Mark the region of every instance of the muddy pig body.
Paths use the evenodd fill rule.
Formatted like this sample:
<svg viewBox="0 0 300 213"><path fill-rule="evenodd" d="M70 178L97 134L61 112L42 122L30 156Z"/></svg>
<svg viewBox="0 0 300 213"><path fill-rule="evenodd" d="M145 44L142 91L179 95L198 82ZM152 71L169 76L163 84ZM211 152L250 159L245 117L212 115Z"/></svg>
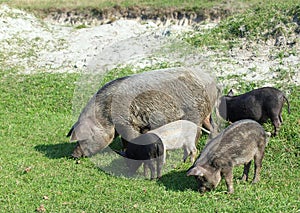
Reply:
<svg viewBox="0 0 300 213"><path fill-rule="evenodd" d="M199 192L204 192L216 188L221 180L222 175L224 176L226 183L228 193L234 193L233 182L233 166L244 165L244 170L242 180L248 180L248 174L252 160L254 159L255 168L253 182L254 183L258 182L260 178L260 172L262 165L262 161L264 156L264 152L270 133L266 133L260 124L252 120L247 119L238 121L230 125L217 136L208 142L201 153L200 157L196 160L194 164L187 172L187 176L195 176L198 183Z"/></svg>
<svg viewBox="0 0 300 213"><path fill-rule="evenodd" d="M265 122L270 119L274 127L273 135L277 135L280 126L282 122L282 116L281 116L283 104L286 101L288 105L288 112L290 112L288 99L285 96L281 91L275 88L271 87L265 87L256 89L241 95L233 96L230 92L228 95L221 98L221 102L219 108L220 115L225 119L231 122L234 122L243 119L251 119L256 121L261 124Z"/></svg>
<svg viewBox="0 0 300 213"><path fill-rule="evenodd" d="M113 140L116 135L121 135L127 142L139 136L145 129L152 130L171 122L182 119L191 121L200 126L205 123L205 119L209 116L217 98L218 94L218 89L214 78L209 74L197 69L191 68L176 67L172 68L151 71L133 75L118 79L108 83L96 93L83 110L80 115L77 122L72 127L68 135L71 136L71 141L78 141L77 145L73 152L73 157L91 156L109 145Z"/></svg>

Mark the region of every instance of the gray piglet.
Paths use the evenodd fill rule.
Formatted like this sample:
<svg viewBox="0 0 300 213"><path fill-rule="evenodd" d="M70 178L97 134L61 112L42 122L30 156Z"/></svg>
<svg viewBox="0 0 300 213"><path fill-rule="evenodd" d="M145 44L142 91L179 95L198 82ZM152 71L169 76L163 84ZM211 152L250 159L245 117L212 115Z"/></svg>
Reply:
<svg viewBox="0 0 300 213"><path fill-rule="evenodd" d="M212 189L216 188L221 180L222 175L224 176L226 183L228 193L234 193L233 182L233 167L244 164L244 169L242 178L243 182L248 180L248 174L252 160L254 159L255 168L253 182L254 183L258 182L260 178L260 172L264 155L264 151L267 144L270 133L266 133L260 124L252 120L247 119L238 121L230 125L217 136L208 142L201 153L200 157L196 160L192 167L187 172L187 176L195 176L198 183L198 188L200 192L210 191Z"/></svg>

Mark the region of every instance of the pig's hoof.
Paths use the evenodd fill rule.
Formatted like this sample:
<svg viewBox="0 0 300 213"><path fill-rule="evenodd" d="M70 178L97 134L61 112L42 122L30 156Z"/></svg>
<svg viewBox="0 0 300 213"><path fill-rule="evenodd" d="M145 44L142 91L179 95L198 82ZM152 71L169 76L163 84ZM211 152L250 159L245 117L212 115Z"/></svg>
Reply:
<svg viewBox="0 0 300 213"><path fill-rule="evenodd" d="M227 191L227 194L233 194L234 192L234 190L231 190Z"/></svg>
<svg viewBox="0 0 300 213"><path fill-rule="evenodd" d="M73 155L72 153L69 157L68 155L68 159L77 160L80 158L73 156Z"/></svg>
<svg viewBox="0 0 300 213"><path fill-rule="evenodd" d="M74 160L78 160L80 158L84 156L82 154L74 153L70 156L70 157L74 159Z"/></svg>
<svg viewBox="0 0 300 213"><path fill-rule="evenodd" d="M245 180L246 182L248 178L246 176L242 176L241 179L241 181L245 182Z"/></svg>
<svg viewBox="0 0 300 213"><path fill-rule="evenodd" d="M80 146L79 143L77 143L75 148L71 156L72 157L75 159L79 159L78 158L84 157L83 151Z"/></svg>
<svg viewBox="0 0 300 213"><path fill-rule="evenodd" d="M272 133L270 132L266 132L266 135L269 137L273 136L272 135Z"/></svg>

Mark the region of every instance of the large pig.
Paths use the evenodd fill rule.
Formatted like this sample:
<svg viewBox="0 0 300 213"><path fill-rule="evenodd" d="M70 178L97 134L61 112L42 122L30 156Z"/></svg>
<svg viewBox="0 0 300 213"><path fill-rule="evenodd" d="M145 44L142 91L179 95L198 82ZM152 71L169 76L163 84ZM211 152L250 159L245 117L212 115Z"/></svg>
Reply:
<svg viewBox="0 0 300 213"><path fill-rule="evenodd" d="M110 144L116 135L115 133L120 134L125 140L129 141L138 136L146 129L152 130L173 121L182 119L191 121L200 126L208 118L217 98L219 92L214 78L210 75L198 69L178 68L168 68L170 69L156 70L137 74L112 81L99 90L89 102L80 115L78 120L71 129L68 135L71 136L71 141L77 140L78 142L73 153L73 157L91 156Z"/></svg>
<svg viewBox="0 0 300 213"><path fill-rule="evenodd" d="M242 180L248 180L248 174L252 160L254 159L255 168L253 182L254 183L258 182L260 178L260 173L262 165L262 161L264 156L264 151L267 144L270 133L266 133L260 124L255 121L248 119L238 121L232 124L220 133L219 135L208 142L201 153L200 157L196 160L194 164L187 172L187 176L195 176L198 183L198 188L201 193L216 188L221 180L222 175L224 176L226 183L228 193L234 193L233 182L233 167L235 166L244 164L244 168Z"/></svg>
<svg viewBox="0 0 300 213"><path fill-rule="evenodd" d="M78 141L76 146L73 152L72 156L76 158L84 156L90 156L96 153L97 150L101 150L107 146L115 137L115 130L111 115L111 105L112 99L114 92L118 89L118 85L129 77L122 77L124 78L119 78L104 85L91 99L82 111L76 123L72 127L66 137L70 137L70 141Z"/></svg>
<svg viewBox="0 0 300 213"><path fill-rule="evenodd" d="M221 117L229 121L234 122L243 119L251 119L256 121L261 124L265 122L270 118L272 123L274 127L274 131L273 136L277 135L280 126L282 122L282 118L281 114L283 105L286 100L288 107L288 111L290 114L290 109L288 100L283 93L279 90L275 88L271 87L264 87L262 88L256 89L241 95L235 96L230 92L227 96L223 96L220 103L219 110Z"/></svg>

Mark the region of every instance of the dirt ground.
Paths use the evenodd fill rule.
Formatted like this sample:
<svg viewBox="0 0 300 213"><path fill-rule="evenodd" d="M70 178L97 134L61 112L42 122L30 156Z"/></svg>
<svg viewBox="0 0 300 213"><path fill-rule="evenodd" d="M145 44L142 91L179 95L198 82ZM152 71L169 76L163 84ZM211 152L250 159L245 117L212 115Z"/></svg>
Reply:
<svg viewBox="0 0 300 213"><path fill-rule="evenodd" d="M277 82L300 85L299 56L299 48L299 41L292 46L287 45L290 38L277 38L263 42L254 43L245 40L242 45L228 51L220 50L201 50L191 47L180 39L183 33L192 32L196 29L202 29L211 28L217 25L218 21L194 23L188 20L175 22L171 20L163 22L156 22L152 20L128 19L120 19L108 22L105 24L89 26L83 25L73 25L65 18L66 22L61 21L62 19L52 19L48 17L42 20L29 13L9 7L5 5L0 5L0 62L5 69L12 67L22 73L51 72L105 72L113 68L128 65L132 66L137 69L147 66L154 66L161 63L180 64L186 66L198 66L224 78L224 84L234 85L239 81L259 81L264 80L264 85L271 85ZM237 80L227 76L238 75ZM298 41L300 36L291 38ZM296 54L285 54L292 51ZM278 57L283 52L285 53Z"/></svg>

